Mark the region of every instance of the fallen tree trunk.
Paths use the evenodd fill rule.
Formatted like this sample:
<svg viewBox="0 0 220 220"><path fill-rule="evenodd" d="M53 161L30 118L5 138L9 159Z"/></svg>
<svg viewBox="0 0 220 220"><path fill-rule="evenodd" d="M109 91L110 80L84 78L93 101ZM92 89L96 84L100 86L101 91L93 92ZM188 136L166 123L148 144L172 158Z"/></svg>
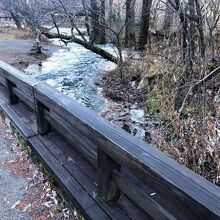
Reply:
<svg viewBox="0 0 220 220"><path fill-rule="evenodd" d="M105 50L87 41L85 41L75 37L76 36L69 36L61 34L52 33L46 32L42 32L47 38L52 39L57 38L68 41L68 43L72 42L76 43L93 52L99 55L105 59L107 60L115 63L118 64L119 62L118 58L113 55Z"/></svg>

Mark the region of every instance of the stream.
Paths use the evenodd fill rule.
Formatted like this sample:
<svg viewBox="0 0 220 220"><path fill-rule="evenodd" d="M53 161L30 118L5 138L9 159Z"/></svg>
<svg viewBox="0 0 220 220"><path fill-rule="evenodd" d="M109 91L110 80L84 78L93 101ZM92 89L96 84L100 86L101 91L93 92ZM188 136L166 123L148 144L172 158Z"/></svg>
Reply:
<svg viewBox="0 0 220 220"><path fill-rule="evenodd" d="M139 109L138 106L134 105L128 108L122 103L114 102L103 97L101 88L95 82L101 80L101 75L106 71L113 70L116 66L112 63L101 58L100 56L93 53L79 45L71 42L68 46L63 47L56 52L49 58L41 64L35 64L29 65L25 72L28 74L33 75L39 80L46 82L68 96L79 102L85 106L93 110L115 124L128 130L134 135L141 139L145 139L146 127L152 126L145 119L143 109ZM101 47L114 54L114 48L110 45L106 45ZM58 40L53 40L53 44L58 45L60 44Z"/></svg>

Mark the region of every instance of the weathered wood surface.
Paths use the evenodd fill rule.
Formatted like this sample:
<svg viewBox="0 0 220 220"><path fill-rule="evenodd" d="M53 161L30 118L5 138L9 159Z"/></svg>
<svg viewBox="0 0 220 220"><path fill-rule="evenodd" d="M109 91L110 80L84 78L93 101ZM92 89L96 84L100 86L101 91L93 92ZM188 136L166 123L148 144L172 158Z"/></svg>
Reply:
<svg viewBox="0 0 220 220"><path fill-rule="evenodd" d="M172 199L172 195L180 200L181 206L185 206L188 211L192 212L194 217L208 216L209 217L215 218L220 215L220 191L218 187L212 184L200 176L191 171L152 147L140 141L134 137L87 109L74 102L69 98L57 91L54 91L54 88L39 83L36 87L36 98L46 105L57 114L88 137L94 141L99 148L116 161L121 164L138 171L144 176L143 180L149 178L152 180L145 183L152 184L153 188L164 189L170 196Z"/></svg>
<svg viewBox="0 0 220 220"><path fill-rule="evenodd" d="M0 107L4 113L5 113L7 117L11 119L11 122L14 127L17 128L17 129L20 133L22 137L26 140L30 137L31 137L35 135L27 126L21 119L20 121L20 118L13 110L8 104L1 104Z"/></svg>
<svg viewBox="0 0 220 220"><path fill-rule="evenodd" d="M33 115L30 110L24 108L25 104L19 103L20 104L11 106L4 104L13 112L7 116L12 120L14 119L15 111L19 117L17 123L18 125L23 124L26 125L20 128L17 126L15 127L19 130L20 134L24 133L26 129L33 132L31 137L26 139L29 143L29 144L37 155L45 161L45 164L55 177L58 182L64 187L67 185L66 179L75 179L80 186L83 191L83 194L80 190L80 195L78 195L73 187L66 188L69 193L72 197L70 198L74 201L78 200L79 196L82 196L83 199L86 194L90 199L94 200L94 205L88 209L86 203L78 204L83 214L89 219L109 219L135 219L138 215L138 219L148 219L141 211L128 201L126 197L122 199L116 204L109 205L105 203L97 196L96 187L97 183L96 176L96 169L83 159L83 157L73 149L73 147L69 145L56 134L53 132L49 134L43 136L37 135L36 130L32 126L37 123L31 120ZM56 167L53 166L53 163L59 164L65 168L68 172L64 171L65 177L63 180ZM23 106L23 112L21 111ZM47 159L48 156L51 159ZM70 191L74 189L74 192ZM103 217L103 211L105 212ZM54 162L51 162L52 159ZM8 111L7 109L4 110Z"/></svg>
<svg viewBox="0 0 220 220"><path fill-rule="evenodd" d="M47 120L58 133L62 136L76 149L92 164L96 167L96 147L92 141L88 139L85 135L81 134L78 130L70 125L69 125L68 121L63 120L62 118L52 112L46 111L44 113Z"/></svg>
<svg viewBox="0 0 220 220"><path fill-rule="evenodd" d="M28 144L33 147L42 160L43 161L45 161L45 164L48 169L56 176L56 180L58 180L60 185L62 185L67 191L71 192L71 193L70 197L73 199L76 204L78 204L80 209L87 218L88 219L110 219L102 209L96 207L96 203L95 202L75 179L68 172L63 166L51 153L47 148L38 138L39 137L33 137L28 139Z"/></svg>
<svg viewBox="0 0 220 220"><path fill-rule="evenodd" d="M61 136L67 143L70 147L66 153L71 153L70 149L78 151L81 156L91 164L96 171L97 168L97 186L99 196L107 202L112 201L117 205L120 200L120 192L125 194L133 203L132 210L138 210L138 208L144 212L146 218L159 219L220 219L220 189L192 171L181 165L157 150L127 133L86 108L74 102L71 98L67 97L44 83L26 77L20 72L0 61L0 83L4 86L8 87L8 93L9 101L15 106L21 101L35 111L38 131L38 137L30 137L30 144L34 148L37 142L41 142L41 148L38 148L40 155L57 177L68 189L68 182L62 180L64 174L56 174L60 168L42 154L44 148L48 150L49 143L45 137L53 130ZM120 217L111 215L111 210L107 211L109 206L99 198L101 203L97 202L97 196L94 207L103 209L108 217L118 219ZM67 162L63 162L73 178L75 171L81 178L80 169L72 170ZM52 156L62 152L64 158L65 152L60 146L60 150L49 148ZM19 120L12 113L9 115L16 125ZM21 125L17 125L18 129L23 130L23 135L29 135L24 132L25 130ZM131 216L138 215L142 211L133 211ZM81 187L82 182L79 177L76 181ZM33 132L35 123L30 123L27 119L27 123L31 124ZM82 188L88 193L89 185L94 190L94 186L89 184L88 189ZM79 205L83 210L82 202L79 197ZM6 106L4 108L4 112L11 111ZM132 178L130 178L123 172L127 172ZM77 195L73 195L74 199L78 200ZM152 193L157 196L149 196ZM91 207L91 217L93 212ZM129 209L125 208L127 213ZM138 179L138 182L133 180Z"/></svg>

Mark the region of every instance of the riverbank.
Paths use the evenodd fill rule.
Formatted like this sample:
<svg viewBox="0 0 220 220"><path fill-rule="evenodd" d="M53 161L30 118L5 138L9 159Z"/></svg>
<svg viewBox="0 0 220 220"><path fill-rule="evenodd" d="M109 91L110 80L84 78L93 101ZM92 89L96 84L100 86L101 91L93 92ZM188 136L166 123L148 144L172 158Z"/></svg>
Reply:
<svg viewBox="0 0 220 220"><path fill-rule="evenodd" d="M219 139L220 135L219 130L219 75L214 77L205 84L206 92L198 88L188 95L188 99L183 102L181 110L175 107L177 98L183 101L186 94L178 94L179 88L179 77L183 70L172 63L167 63L166 59L155 56L147 55L138 60L129 62L130 66L123 69L123 80L120 79L120 72L116 70L106 73L103 77L101 85L104 97L119 104L113 106L109 105L102 115L110 121L122 127L123 129L136 136L136 129L131 127L134 125L131 115L134 106L138 109L142 109L141 116L141 122L138 126L142 128L142 139L151 144L180 163L186 166L215 184L220 186L220 180ZM217 68L218 63L210 67ZM207 69L207 74L213 69ZM198 65L197 68L202 68Z"/></svg>
<svg viewBox="0 0 220 220"><path fill-rule="evenodd" d="M121 81L120 75L117 69L108 71L101 75L101 79L98 84L102 89L102 94L105 98L109 100L107 107L101 112L101 115L110 121L119 126L136 137L149 143L155 143L156 135L156 130L155 126L150 119L148 114L145 111L145 92L138 88L140 77L134 72L128 70Z"/></svg>

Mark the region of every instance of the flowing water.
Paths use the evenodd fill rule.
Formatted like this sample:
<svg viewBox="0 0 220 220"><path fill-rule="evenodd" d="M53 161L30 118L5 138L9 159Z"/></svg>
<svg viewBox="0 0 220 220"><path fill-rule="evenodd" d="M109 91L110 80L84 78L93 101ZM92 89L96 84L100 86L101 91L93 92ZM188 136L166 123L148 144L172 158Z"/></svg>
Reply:
<svg viewBox="0 0 220 220"><path fill-rule="evenodd" d="M53 54L51 58L46 61L42 63L41 71L37 78L44 81L58 89L60 91L69 96L88 107L98 112L102 111L107 104L107 100L100 94L100 90L95 84L95 79L104 71L109 69L113 66L111 62L106 61L102 59L97 55L87 50L81 46L74 43L70 43L65 49L61 49L57 52ZM104 46L110 51L113 49L109 46Z"/></svg>
<svg viewBox="0 0 220 220"><path fill-rule="evenodd" d="M41 64L37 64L31 65L26 69L26 73L29 74L35 75L37 79L44 81L60 91L76 100L82 104L105 116L109 120L117 124L122 127L126 124L126 126L128 125L131 133L136 134L139 138L143 138L145 134L145 126L144 111L135 106L133 106L129 109L124 108L122 104L115 103L104 98L101 93L101 88L98 87L96 82L102 79L100 76L104 71L116 68L114 64L103 59L99 56L74 43L72 43L67 45L69 46L61 49L54 53L51 57ZM114 48L110 45L106 45L102 47L112 53L114 53ZM56 40L52 42L57 45L60 41ZM115 109L120 109L119 111L115 111Z"/></svg>

